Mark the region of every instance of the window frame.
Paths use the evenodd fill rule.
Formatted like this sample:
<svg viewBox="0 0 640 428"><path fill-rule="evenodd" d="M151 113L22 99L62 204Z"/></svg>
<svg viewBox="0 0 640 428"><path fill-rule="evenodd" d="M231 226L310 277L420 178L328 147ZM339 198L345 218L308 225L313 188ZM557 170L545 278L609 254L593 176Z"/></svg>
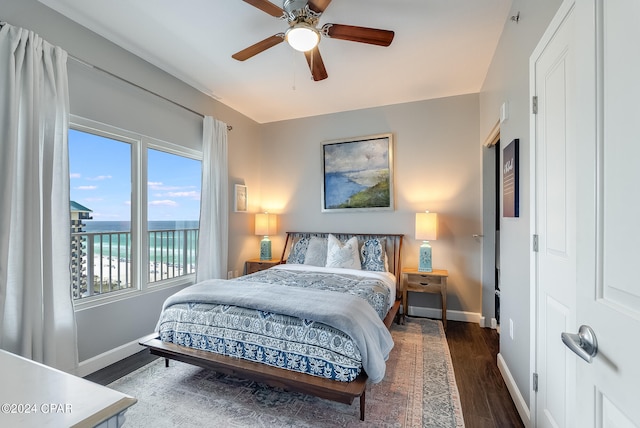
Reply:
<svg viewBox="0 0 640 428"><path fill-rule="evenodd" d="M121 300L132 298L152 292L176 286L195 284L195 273L153 282L149 282L148 219L147 213L148 205L148 149L158 150L171 154L203 162L203 152L173 143L75 115L70 115L68 128L131 144L131 238L132 288L73 300L75 310L86 309ZM71 282L69 285L71 293Z"/></svg>

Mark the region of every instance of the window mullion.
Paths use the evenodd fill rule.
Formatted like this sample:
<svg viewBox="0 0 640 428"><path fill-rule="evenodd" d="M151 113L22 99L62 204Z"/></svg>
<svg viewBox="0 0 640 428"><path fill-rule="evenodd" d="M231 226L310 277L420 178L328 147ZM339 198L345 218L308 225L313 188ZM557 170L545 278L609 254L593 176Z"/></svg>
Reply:
<svg viewBox="0 0 640 428"><path fill-rule="evenodd" d="M147 188L146 184L147 170L147 144L144 137L134 145L132 156L132 196L131 194L132 226L133 254L132 259L134 276L139 289L146 290L148 283L148 251L147 214Z"/></svg>

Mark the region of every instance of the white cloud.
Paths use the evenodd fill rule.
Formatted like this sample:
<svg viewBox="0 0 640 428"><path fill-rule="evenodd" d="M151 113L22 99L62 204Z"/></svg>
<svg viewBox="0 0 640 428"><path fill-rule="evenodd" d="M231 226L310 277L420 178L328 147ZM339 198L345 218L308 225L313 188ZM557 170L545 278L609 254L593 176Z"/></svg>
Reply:
<svg viewBox="0 0 640 428"><path fill-rule="evenodd" d="M110 179L113 177L110 175L100 175L102 176L90 177L92 178L87 178L87 180L94 181L100 181L108 179Z"/></svg>
<svg viewBox="0 0 640 428"><path fill-rule="evenodd" d="M92 186L79 186L75 188L78 190L94 190L98 188L99 187L95 186L91 185Z"/></svg>
<svg viewBox="0 0 640 428"><path fill-rule="evenodd" d="M186 192L191 191L188 189L193 189L197 186L190 185L192 186L178 186L166 185L162 182L148 182L149 189L155 191L174 192L178 193L182 192ZM177 197L190 196L194 196L192 195L177 195ZM170 193L166 193L165 196L173 197Z"/></svg>
<svg viewBox="0 0 640 428"><path fill-rule="evenodd" d="M170 197L188 197L195 198L199 197L199 193L195 191L183 191L181 192L168 192L163 196Z"/></svg>
<svg viewBox="0 0 640 428"><path fill-rule="evenodd" d="M178 206L178 203L174 201L170 200L155 200L157 201L153 201L149 202L149 205L156 206L169 206L173 207L174 206Z"/></svg>
<svg viewBox="0 0 640 428"><path fill-rule="evenodd" d="M70 179L74 179L81 178L81 174L79 173L70 173Z"/></svg>

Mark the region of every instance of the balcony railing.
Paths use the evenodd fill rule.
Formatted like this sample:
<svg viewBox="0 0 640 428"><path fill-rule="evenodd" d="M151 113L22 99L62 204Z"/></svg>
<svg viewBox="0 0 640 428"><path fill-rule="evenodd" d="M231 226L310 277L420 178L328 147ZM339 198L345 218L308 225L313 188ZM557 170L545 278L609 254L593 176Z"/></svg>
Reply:
<svg viewBox="0 0 640 428"><path fill-rule="evenodd" d="M77 232L71 234L72 238L71 247L72 261L71 265L73 298L78 299L136 287L133 282L131 232ZM148 230L148 282L152 283L195 273L198 243L198 229Z"/></svg>

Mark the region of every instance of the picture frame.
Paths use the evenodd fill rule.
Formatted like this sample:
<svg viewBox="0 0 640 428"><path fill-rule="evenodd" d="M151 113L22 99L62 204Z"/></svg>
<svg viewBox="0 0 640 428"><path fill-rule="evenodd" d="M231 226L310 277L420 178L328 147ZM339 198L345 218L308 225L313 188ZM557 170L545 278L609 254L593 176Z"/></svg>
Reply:
<svg viewBox="0 0 640 428"><path fill-rule="evenodd" d="M234 212L248 212L248 189L246 185L236 184L235 183L234 202Z"/></svg>
<svg viewBox="0 0 640 428"><path fill-rule="evenodd" d="M513 139L503 150L502 166L503 170L503 217L519 217L519 139Z"/></svg>
<svg viewBox="0 0 640 428"><path fill-rule="evenodd" d="M321 208L322 212L343 212L386 211L394 209L393 135L389 133L322 142L322 171Z"/></svg>

